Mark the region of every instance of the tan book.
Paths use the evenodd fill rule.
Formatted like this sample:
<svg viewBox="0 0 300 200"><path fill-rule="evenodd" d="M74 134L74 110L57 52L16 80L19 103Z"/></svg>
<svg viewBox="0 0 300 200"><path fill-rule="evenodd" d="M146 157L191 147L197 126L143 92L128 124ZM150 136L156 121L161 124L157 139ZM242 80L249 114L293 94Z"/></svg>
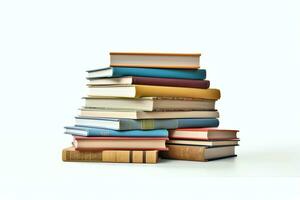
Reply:
<svg viewBox="0 0 300 200"><path fill-rule="evenodd" d="M139 67L162 68L167 68L188 69L196 69L200 67L200 53L159 53L139 52L110 52L110 66L125 67Z"/></svg>
<svg viewBox="0 0 300 200"><path fill-rule="evenodd" d="M198 161L208 161L210 160L223 158L236 156L235 153L235 146L217 147L210 148L203 146L182 145L172 145L174 144L166 146L170 149L167 151L161 152L160 155L162 158L173 159L183 160Z"/></svg>
<svg viewBox="0 0 300 200"><path fill-rule="evenodd" d="M93 151L83 151L83 152L75 150L75 148L74 147L71 147L63 149L62 154L62 160L68 162L102 162L123 163L157 163L159 159L158 156L158 152L157 150L145 151L140 151L136 150L132 151L126 150L115 150Z"/></svg>

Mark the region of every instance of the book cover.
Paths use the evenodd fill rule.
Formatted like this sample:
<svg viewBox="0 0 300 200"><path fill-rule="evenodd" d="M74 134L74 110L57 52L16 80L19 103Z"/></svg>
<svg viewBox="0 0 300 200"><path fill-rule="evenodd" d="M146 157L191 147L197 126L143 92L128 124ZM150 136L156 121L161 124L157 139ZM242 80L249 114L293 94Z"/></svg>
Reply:
<svg viewBox="0 0 300 200"><path fill-rule="evenodd" d="M78 116L79 117L75 117L76 122L75 123L76 125L79 124L79 120L84 120L82 124L86 124L86 126L91 126L117 130L133 130L138 129L142 130L161 129L173 129L181 128L204 127L219 127L219 120L215 118L207 119L209 118L198 118L192 119L194 118L178 119L147 119L143 120L125 119L103 118L98 118Z"/></svg>
<svg viewBox="0 0 300 200"><path fill-rule="evenodd" d="M157 163L159 159L157 150L149 151L145 151L123 150L115 150L93 151L84 151L84 152L76 150L75 149L74 147L71 147L63 149L62 154L62 160L66 162L101 162L122 163Z"/></svg>
<svg viewBox="0 0 300 200"><path fill-rule="evenodd" d="M206 70L202 69L192 70L173 69L145 68L139 68L131 67L133 68L125 67L106 67L108 68L103 68L92 70L87 71L89 74L87 78L93 78L114 77L133 76L150 77L167 78L188 79L204 80L206 77ZM99 72L103 72L104 73L99 73Z"/></svg>
<svg viewBox="0 0 300 200"><path fill-rule="evenodd" d="M65 127L66 131L65 133L73 135L82 136L86 136L93 137L102 136L121 137L168 137L168 132L166 129L146 130L138 130L120 131L107 129L99 128L86 127L74 126L67 126L69 127Z"/></svg>

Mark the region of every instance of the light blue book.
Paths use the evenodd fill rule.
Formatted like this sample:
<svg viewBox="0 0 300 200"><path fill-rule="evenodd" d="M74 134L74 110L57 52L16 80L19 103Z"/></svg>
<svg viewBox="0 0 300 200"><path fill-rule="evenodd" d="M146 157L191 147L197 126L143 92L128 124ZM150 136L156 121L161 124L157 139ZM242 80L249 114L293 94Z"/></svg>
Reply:
<svg viewBox="0 0 300 200"><path fill-rule="evenodd" d="M106 129L101 128L85 127L73 126L69 126L64 128L66 129L65 133L68 134L79 136L88 136L95 137L99 136L114 137L168 137L168 132L166 129L148 130L135 130L121 131Z"/></svg>
<svg viewBox="0 0 300 200"><path fill-rule="evenodd" d="M186 128L190 128L213 127L218 127L219 123L219 120L215 118L198 118L176 119L147 119L143 120L125 119L102 118L84 117L80 116L75 118L75 126L83 127L87 126L88 127L98 127L107 129L118 130L140 130L163 129L167 129Z"/></svg>
<svg viewBox="0 0 300 200"><path fill-rule="evenodd" d="M168 78L187 79L191 79L204 80L206 77L206 70L204 69L199 69L195 70L189 69L190 70L174 69L167 69L145 68L139 68L119 67L105 67L94 70L87 71L88 73L88 79L104 78L113 77L133 76L148 77Z"/></svg>

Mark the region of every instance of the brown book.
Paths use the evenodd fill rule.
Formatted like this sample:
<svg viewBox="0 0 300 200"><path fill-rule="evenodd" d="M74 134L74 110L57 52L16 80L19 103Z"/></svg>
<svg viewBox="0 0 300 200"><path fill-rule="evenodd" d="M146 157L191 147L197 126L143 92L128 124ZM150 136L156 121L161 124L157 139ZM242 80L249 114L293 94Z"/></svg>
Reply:
<svg viewBox="0 0 300 200"><path fill-rule="evenodd" d="M188 69L195 69L199 68L200 64L200 53L158 53L138 52L110 52L110 66L127 67L139 67L162 68L167 68Z"/></svg>
<svg viewBox="0 0 300 200"><path fill-rule="evenodd" d="M162 158L173 159L183 160L196 161L206 161L223 158L236 156L235 153L235 146L217 147L209 148L205 146L182 145L172 145L167 145L168 149L169 147L169 151L160 152L160 154Z"/></svg>
<svg viewBox="0 0 300 200"><path fill-rule="evenodd" d="M114 85L135 85L133 84L140 85L148 85L167 86L181 87L200 88L205 89L209 88L210 84L210 81L206 80L181 79L169 78L144 77L128 76L123 77L111 78L91 79L88 85L89 86L93 86Z"/></svg>
<svg viewBox="0 0 300 200"><path fill-rule="evenodd" d="M76 151L74 147L71 147L63 149L62 154L62 160L68 162L102 162L123 163L157 163L158 161L158 152L157 150L147 151L142 151L120 150L115 150L93 151L86 151L82 152L77 150Z"/></svg>

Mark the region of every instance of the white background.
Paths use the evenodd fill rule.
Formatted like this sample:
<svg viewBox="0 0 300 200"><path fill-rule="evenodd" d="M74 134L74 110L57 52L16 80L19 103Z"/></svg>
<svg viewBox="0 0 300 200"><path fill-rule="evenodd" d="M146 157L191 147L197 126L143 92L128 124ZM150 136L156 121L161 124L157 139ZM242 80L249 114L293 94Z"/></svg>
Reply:
<svg viewBox="0 0 300 200"><path fill-rule="evenodd" d="M0 1L0 50L1 128L0 199L82 199L86 197L96 199L165 199L212 198L250 199L265 198L294 199L299 198L299 179L291 178L300 176L299 136L300 98L299 94L300 34L300 4L296 1L172 1L61 1L17 1ZM228 159L205 163L181 161L163 161L156 165L111 164L99 163L62 163L61 158L61 150L70 144L71 138L63 133L63 126L72 124L78 108L82 105L81 97L85 94L86 70L109 64L109 51L202 52L201 65L206 68L213 87L220 88L222 92L222 97L217 106L221 114L221 127L240 130L241 145L237 152L239 156L233 159Z"/></svg>

